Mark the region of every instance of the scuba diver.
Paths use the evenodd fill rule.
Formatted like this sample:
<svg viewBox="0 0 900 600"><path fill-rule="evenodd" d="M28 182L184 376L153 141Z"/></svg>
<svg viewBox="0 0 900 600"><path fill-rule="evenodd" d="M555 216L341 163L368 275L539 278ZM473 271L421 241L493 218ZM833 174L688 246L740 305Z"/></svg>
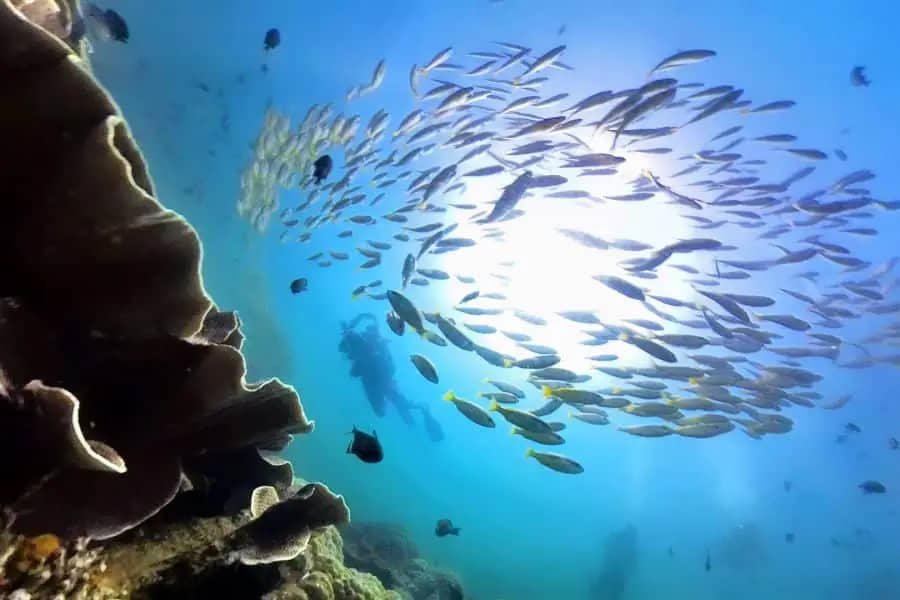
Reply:
<svg viewBox="0 0 900 600"><path fill-rule="evenodd" d="M415 423L412 413L413 410L421 411L425 430L431 441L441 441L444 436L440 424L433 418L426 405L411 403L399 390L394 377L395 369L386 341L379 335L375 317L370 313L362 313L349 322L342 322L342 335L338 349L351 360L350 375L361 380L366 397L375 413L379 416L385 415L390 404L409 427ZM359 326L365 320L372 321L364 328Z"/></svg>

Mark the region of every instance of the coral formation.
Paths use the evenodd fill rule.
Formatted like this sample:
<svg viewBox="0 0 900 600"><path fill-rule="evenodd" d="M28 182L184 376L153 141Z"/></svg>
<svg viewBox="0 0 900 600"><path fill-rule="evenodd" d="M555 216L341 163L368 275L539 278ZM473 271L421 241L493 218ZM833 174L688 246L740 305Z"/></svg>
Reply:
<svg viewBox="0 0 900 600"><path fill-rule="evenodd" d="M344 542L344 554L348 565L375 575L388 585L393 585L394 572L400 570L407 562L420 556L419 552L403 527L392 523L370 522L356 522L341 529Z"/></svg>
<svg viewBox="0 0 900 600"><path fill-rule="evenodd" d="M343 540L335 527L328 527L313 536L303 560L291 564L292 569L286 570L283 582L264 597L269 600L403 600L402 596L396 592L387 590L375 576L360 572L344 565Z"/></svg>
<svg viewBox="0 0 900 600"><path fill-rule="evenodd" d="M26 20L4 0L0 14L0 67L8 84L0 95L2 117L8 167L0 178L0 250L4 278L0 288L0 366L4 374L0 406L0 445L5 456L30 456L28 461L2 461L0 502L17 510L16 531L36 535L49 530L69 540L83 535L98 539L113 536L143 521L171 501L181 485L183 471L203 473L202 464L215 457L259 445L281 448L289 434L311 430L295 391L274 380L255 387L246 385L235 316L213 310L199 278L200 244L192 228L178 215L166 210L154 199L151 178L116 106L63 43ZM78 98L77 103L53 101L60 98Z"/></svg>
<svg viewBox="0 0 900 600"><path fill-rule="evenodd" d="M361 523L351 523L341 529L344 542L343 552L347 566L375 575L385 586L398 591L405 600L462 600L464 596L461 584L452 573L433 567L420 557L419 552L403 527L390 523Z"/></svg>
<svg viewBox="0 0 900 600"><path fill-rule="evenodd" d="M26 600L33 598L79 598L99 600L118 597L115 592L98 583L106 568L99 552L88 548L85 540L65 543L53 534L47 534L31 537L13 534L9 529L13 515L7 511L0 514L0 592L3 598Z"/></svg>
<svg viewBox="0 0 900 600"><path fill-rule="evenodd" d="M274 589L282 580L277 563L302 565L304 575L312 557L323 555L314 531L350 519L344 500L320 484L294 485L291 465L275 456L295 434L312 430L294 390L276 380L247 385L239 318L214 308L199 279L201 248L194 230L178 215L163 208L154 197L150 175L115 104L61 39L67 29L57 27L68 6L48 0L0 0L0 70L6 83L0 93L0 123L5 162L0 182L0 403L0 505L7 507L0 525L0 596L20 598L152 597L174 580L186 590L226 581L220 574L230 571ZM338 563L296 579L315 598L319 588L347 590L346 597L388 598L368 580L350 574ZM254 496L269 500L250 514L251 495L258 486L269 486Z"/></svg>

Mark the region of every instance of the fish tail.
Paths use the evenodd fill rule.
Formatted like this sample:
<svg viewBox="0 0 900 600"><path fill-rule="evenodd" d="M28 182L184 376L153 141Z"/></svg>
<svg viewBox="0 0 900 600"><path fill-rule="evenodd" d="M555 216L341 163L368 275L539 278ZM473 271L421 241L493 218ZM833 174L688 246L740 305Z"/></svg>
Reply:
<svg viewBox="0 0 900 600"><path fill-rule="evenodd" d="M492 400L489 409L491 411L498 411L499 409L499 404L496 400Z"/></svg>
<svg viewBox="0 0 900 600"><path fill-rule="evenodd" d="M457 398L452 390L448 390L443 396L443 400L448 401L453 401Z"/></svg>
<svg viewBox="0 0 900 600"><path fill-rule="evenodd" d="M510 435L516 435L517 431L515 426L513 426L510 431Z"/></svg>
<svg viewBox="0 0 900 600"><path fill-rule="evenodd" d="M567 416L567 418L572 419L574 414L576 414L572 411L568 411Z"/></svg>
<svg viewBox="0 0 900 600"><path fill-rule="evenodd" d="M525 454L526 458L529 458L534 456L535 454L535 452L533 448L527 448Z"/></svg>
<svg viewBox="0 0 900 600"><path fill-rule="evenodd" d="M553 395L553 391L550 387L546 385L542 387L542 391L543 397L548 398L552 396Z"/></svg>
<svg viewBox="0 0 900 600"><path fill-rule="evenodd" d="M618 335L618 339L625 342L629 341L629 336L627 333L623 332Z"/></svg>
<svg viewBox="0 0 900 600"><path fill-rule="evenodd" d="M690 377L688 380L689 385L695 386L699 384L699 378L697 377Z"/></svg>
<svg viewBox="0 0 900 600"><path fill-rule="evenodd" d="M621 388L617 387L613 387L611 390L612 395L617 395L621 393Z"/></svg>
<svg viewBox="0 0 900 600"><path fill-rule="evenodd" d="M504 358L506 359L503 359L503 364L504 368L510 368L514 365L515 361L508 359Z"/></svg>

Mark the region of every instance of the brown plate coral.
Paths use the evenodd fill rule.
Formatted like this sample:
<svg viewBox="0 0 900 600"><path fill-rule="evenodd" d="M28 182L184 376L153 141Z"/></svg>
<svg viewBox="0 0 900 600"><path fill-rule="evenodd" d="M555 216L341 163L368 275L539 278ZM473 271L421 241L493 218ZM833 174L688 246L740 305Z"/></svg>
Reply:
<svg viewBox="0 0 900 600"><path fill-rule="evenodd" d="M312 431L295 390L277 380L247 385L238 316L214 308L200 278L201 244L189 223L157 202L148 170L116 105L59 35L65 35L68 6L49 1L0 0L0 153L5 167L0 172L0 409L0 501L0 597L124 597L188 560L198 572L209 563L261 565L298 558L319 528L350 520L344 501L321 484L293 485L293 469L271 452L283 449L294 434ZM217 522L219 535L192 537L192 544L164 556L177 532L197 531ZM251 493L258 486L270 486L269 502L250 516Z"/></svg>

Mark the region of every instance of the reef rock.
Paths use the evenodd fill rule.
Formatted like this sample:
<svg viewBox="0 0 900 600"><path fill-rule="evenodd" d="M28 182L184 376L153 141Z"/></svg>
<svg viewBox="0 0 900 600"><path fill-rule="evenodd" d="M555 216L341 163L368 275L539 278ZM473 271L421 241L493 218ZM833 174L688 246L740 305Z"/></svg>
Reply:
<svg viewBox="0 0 900 600"><path fill-rule="evenodd" d="M200 279L201 245L191 225L156 201L148 170L116 105L50 25L44 3L0 0L0 131L4 167L0 173L0 335L0 489L0 503L14 511L13 530L30 536L51 532L67 541L78 537L109 538L143 522L189 486L228 495L215 471L226 457L249 453L258 480L277 467L267 464L255 449L282 449L293 434L312 430L294 390L276 380L247 385L236 316L214 310Z"/></svg>
<svg viewBox="0 0 900 600"><path fill-rule="evenodd" d="M454 574L433 567L420 557L419 552L403 527L392 523L361 523L350 524L341 528L344 545L343 551L346 564L360 571L373 574L387 587L396 591L406 600L462 600L464 596L462 585Z"/></svg>
<svg viewBox="0 0 900 600"><path fill-rule="evenodd" d="M271 600L402 600L404 596L386 589L376 577L345 566L341 538L335 526L320 526L327 522L344 523L349 517L343 501L318 483L290 487L279 502L265 508L274 492L257 490L252 494L256 507L234 515L184 520L163 528L153 520L109 544L105 553L105 573L97 579L108 589L126 590L131 597L140 600L185 600L199 598L265 598ZM270 562L254 560L266 554L267 547L278 560ZM292 548L297 552L287 559L287 551ZM302 537L302 545L293 544ZM255 518L252 513L261 510Z"/></svg>

